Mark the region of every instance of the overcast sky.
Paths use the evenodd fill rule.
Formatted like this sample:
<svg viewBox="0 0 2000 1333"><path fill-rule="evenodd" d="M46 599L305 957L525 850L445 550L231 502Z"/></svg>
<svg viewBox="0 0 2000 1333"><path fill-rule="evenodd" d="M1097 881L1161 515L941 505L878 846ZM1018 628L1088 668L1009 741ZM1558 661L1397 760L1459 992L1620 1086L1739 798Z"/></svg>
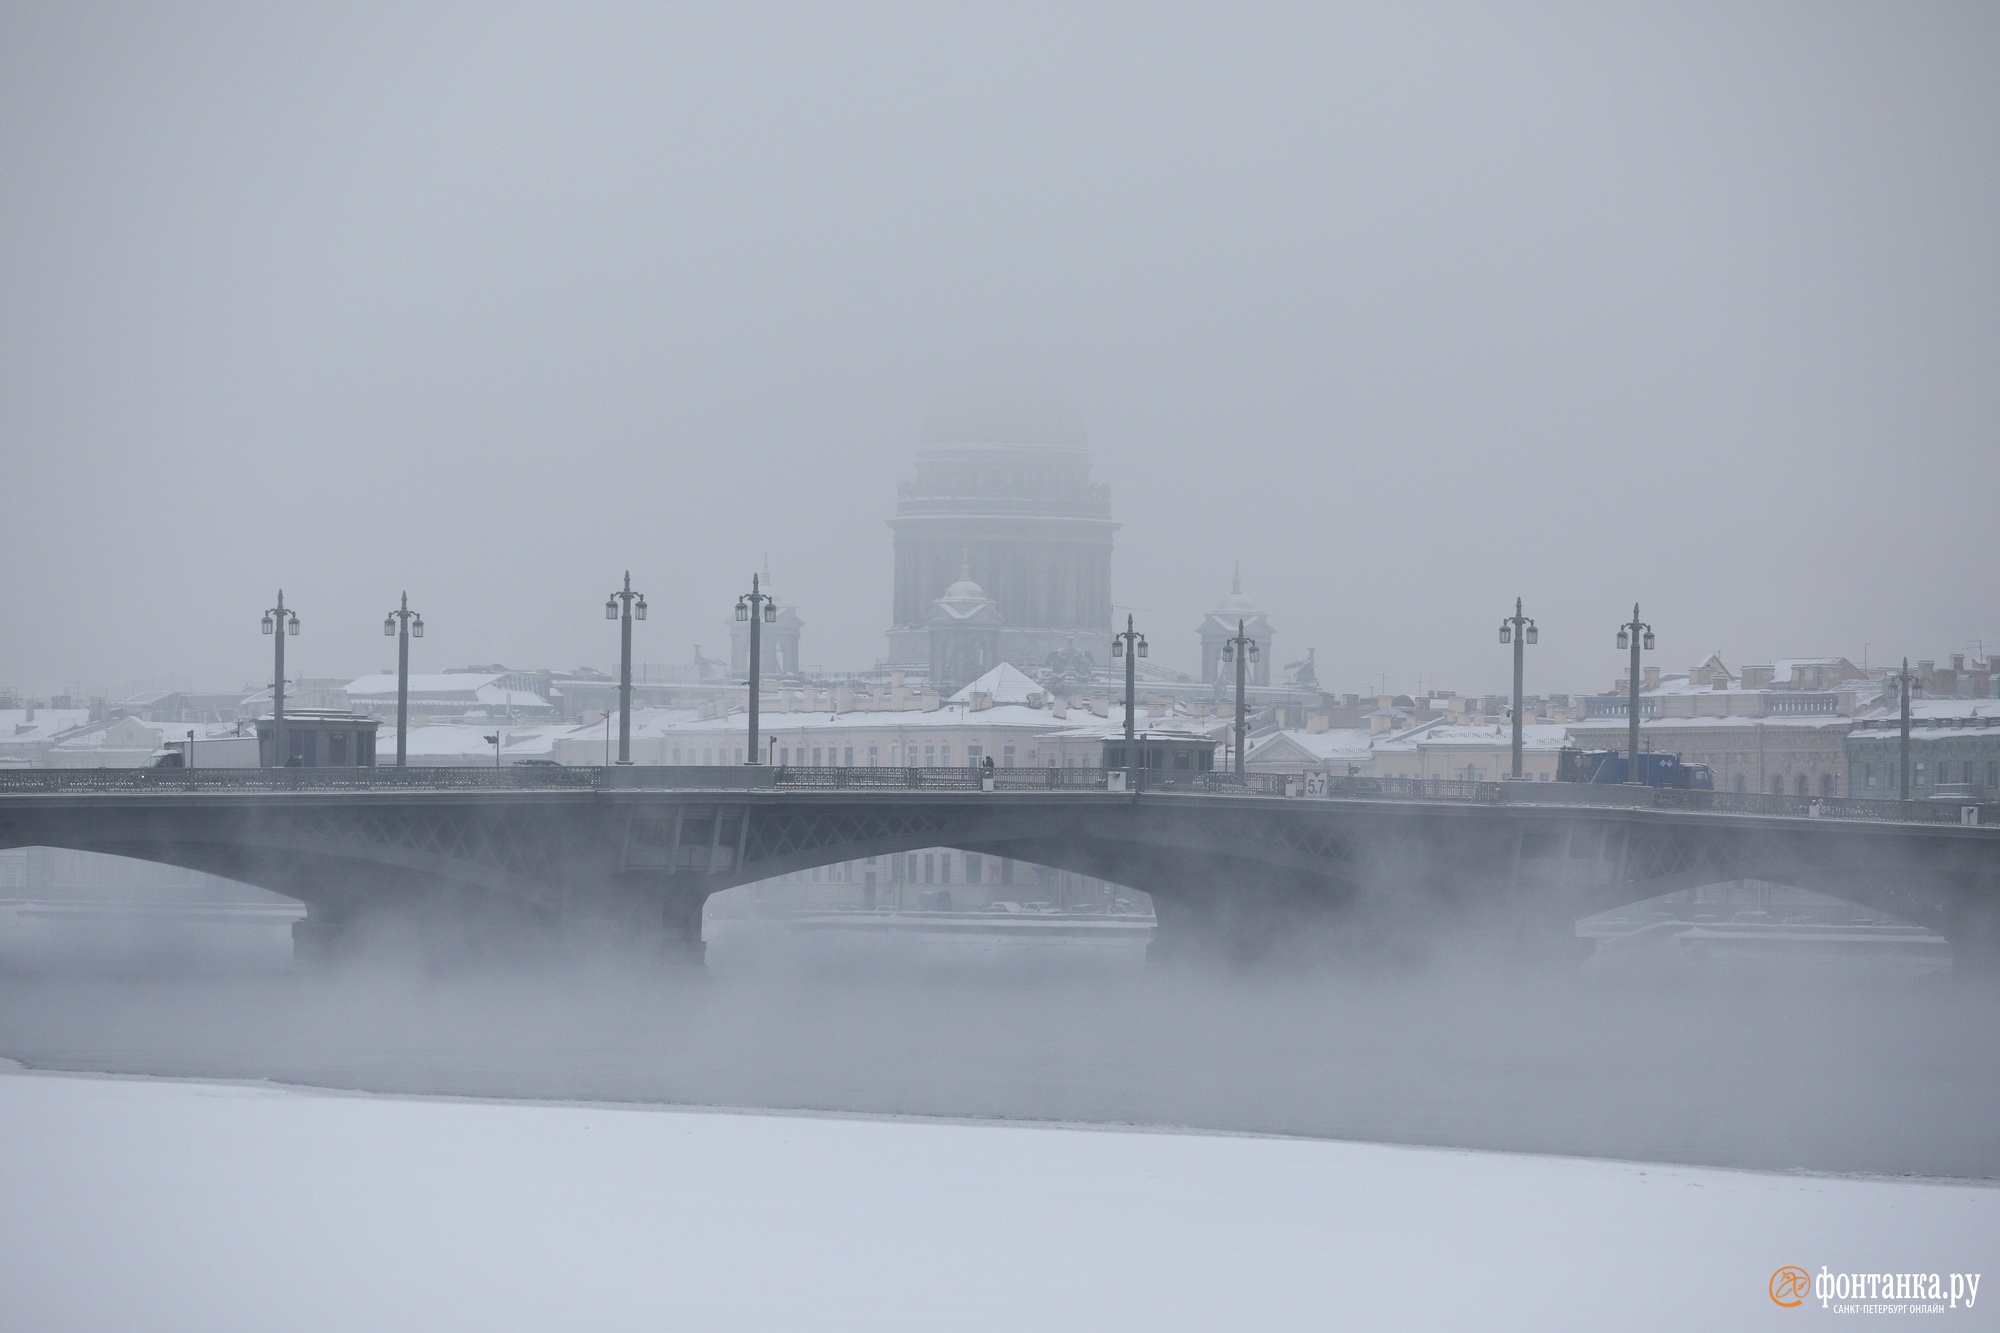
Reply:
<svg viewBox="0 0 2000 1333"><path fill-rule="evenodd" d="M882 655L890 609L889 514L928 402L971 383L1054 388L1075 401L1120 522L1113 584L1167 665L1196 666L1199 615L1226 592L1233 561L1278 627L1280 663L1315 647L1329 689L1506 686L1495 624L1521 594L1542 627L1531 686L1599 690L1620 670L1614 627L1640 599L1670 671L1720 648L1731 664L1802 654L1939 656L1999 639L2000 9L1990 5L1056 6L5 5L0 12L0 682L40 692L176 676L228 688L269 675L258 619L280 585L305 622L290 665L312 676L391 666L380 619L406 586L431 627L417 664L616 665L602 600L628 565L653 606L637 655L664 663L723 648L731 604L764 554L806 621L805 661L862 668Z"/></svg>

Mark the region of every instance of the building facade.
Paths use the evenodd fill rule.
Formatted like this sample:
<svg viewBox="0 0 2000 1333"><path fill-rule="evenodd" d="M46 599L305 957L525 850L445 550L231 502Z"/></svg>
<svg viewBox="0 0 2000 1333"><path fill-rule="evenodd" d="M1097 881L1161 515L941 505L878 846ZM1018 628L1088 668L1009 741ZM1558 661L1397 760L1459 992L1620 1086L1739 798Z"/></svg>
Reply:
<svg viewBox="0 0 2000 1333"><path fill-rule="evenodd" d="M1910 753L1910 796L1915 799L1964 799L1982 802L2000 800L2000 700L1971 698L1913 699ZM1846 739L1849 788L1852 796L1895 799L1901 792L1900 708L1891 704L1858 718Z"/></svg>

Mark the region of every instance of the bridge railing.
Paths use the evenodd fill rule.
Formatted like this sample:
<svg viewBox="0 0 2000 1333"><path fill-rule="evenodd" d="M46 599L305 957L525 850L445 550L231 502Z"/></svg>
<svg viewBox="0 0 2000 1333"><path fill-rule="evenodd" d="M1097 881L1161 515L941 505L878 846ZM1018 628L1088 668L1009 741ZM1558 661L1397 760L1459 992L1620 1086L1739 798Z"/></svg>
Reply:
<svg viewBox="0 0 2000 1333"><path fill-rule="evenodd" d="M217 769L0 769L0 794L183 791L346 792L416 790L556 791L619 790L980 791L989 779L999 792L1106 791L1108 771L1101 768L862 768L767 766L662 766L584 767L525 764L500 767ZM1567 783L1501 783L1425 778L1139 771L1133 775L1136 791L1364 800L1628 807L1709 813L1929 824L2000 825L2000 803L1815 797Z"/></svg>
<svg viewBox="0 0 2000 1333"><path fill-rule="evenodd" d="M535 765L502 767L322 768L244 769L75 768L0 770L0 793L58 792L227 790L236 791L349 791L415 789L585 789L608 785L598 776L606 770Z"/></svg>
<svg viewBox="0 0 2000 1333"><path fill-rule="evenodd" d="M1969 806L1976 811L1975 821L1982 824L1994 823L1994 806L1950 801L1913 800L1908 802L1859 798L1817 797L1671 789L1660 789L1651 804L1661 808L1711 812L1932 824L1960 824L1966 822L1964 811Z"/></svg>

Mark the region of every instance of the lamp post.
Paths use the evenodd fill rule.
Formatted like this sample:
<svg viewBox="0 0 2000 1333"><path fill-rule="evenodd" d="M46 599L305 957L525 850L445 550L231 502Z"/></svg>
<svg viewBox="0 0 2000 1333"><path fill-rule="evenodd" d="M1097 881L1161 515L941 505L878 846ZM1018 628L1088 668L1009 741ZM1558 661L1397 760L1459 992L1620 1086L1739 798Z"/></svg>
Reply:
<svg viewBox="0 0 2000 1333"><path fill-rule="evenodd" d="M1244 776L1246 743L1246 707L1245 700L1247 663L1259 660L1260 650L1257 642L1247 636L1244 621L1240 619L1237 635L1223 642L1224 662L1234 662L1236 669L1235 714L1235 747L1234 774L1240 778Z"/></svg>
<svg viewBox="0 0 2000 1333"><path fill-rule="evenodd" d="M1911 773L1911 757L1912 691L1917 679L1909 672L1908 657L1904 657L1900 673L1894 679L1900 689L1899 752L1899 800L1906 802L1910 799Z"/></svg>
<svg viewBox="0 0 2000 1333"><path fill-rule="evenodd" d="M407 593L403 592L400 607L388 613L384 623L384 634L399 637L396 743L396 767L406 767L407 745L407 705L409 666L409 641L411 637L423 638L424 626L421 615L408 607Z"/></svg>
<svg viewBox="0 0 2000 1333"><path fill-rule="evenodd" d="M289 766L289 755L284 728L285 638L298 635L300 625L296 614L285 607L282 590L279 590L276 606L265 611L262 622L262 633L274 637L273 744L274 766L281 767Z"/></svg>
<svg viewBox="0 0 2000 1333"><path fill-rule="evenodd" d="M1651 626L1641 622L1639 605L1635 603L1632 620L1619 628L1616 641L1618 649L1630 649L1628 708L1628 785L1642 784L1639 766L1640 718L1640 649L1651 650L1655 647L1655 637Z"/></svg>
<svg viewBox="0 0 2000 1333"><path fill-rule="evenodd" d="M1148 656L1148 646L1144 636L1135 631L1133 618L1129 613L1126 631L1113 635L1112 656L1125 660L1125 718L1124 733L1128 772L1137 766L1132 763L1135 738L1136 685L1136 658Z"/></svg>
<svg viewBox="0 0 2000 1333"><path fill-rule="evenodd" d="M619 742L617 764L630 765L630 718L633 620L646 620L647 605L643 595L632 590L629 570L625 572L622 590L615 591L608 597L605 607L607 619L621 620L621 666L619 696Z"/></svg>
<svg viewBox="0 0 2000 1333"><path fill-rule="evenodd" d="M1515 613L1500 623L1499 640L1502 645L1513 644L1513 686L1511 754L1511 776L1516 779L1523 778L1524 647L1538 642L1538 631L1533 621L1523 615L1522 600L1517 597Z"/></svg>
<svg viewBox="0 0 2000 1333"><path fill-rule="evenodd" d="M739 598L735 608L736 620L749 623L748 730L747 762L755 766L759 761L759 715L761 680L761 623L775 622L778 613L771 595L761 593L758 575L753 572L753 590Z"/></svg>

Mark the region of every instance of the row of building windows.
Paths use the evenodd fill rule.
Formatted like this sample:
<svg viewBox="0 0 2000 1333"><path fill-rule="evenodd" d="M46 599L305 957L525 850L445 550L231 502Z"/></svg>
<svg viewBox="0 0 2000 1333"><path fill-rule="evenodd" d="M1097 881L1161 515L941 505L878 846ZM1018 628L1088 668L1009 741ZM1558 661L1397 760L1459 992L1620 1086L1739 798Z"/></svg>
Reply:
<svg viewBox="0 0 2000 1333"><path fill-rule="evenodd" d="M1933 763L1919 762L1912 765L1911 778L1913 786L1942 785L1958 783L1993 788L2000 787L2000 760L1976 761L1937 760ZM1863 764L1864 787L1871 789L1878 787L1878 766L1883 787L1900 787L1900 763L1880 764Z"/></svg>
<svg viewBox="0 0 2000 1333"><path fill-rule="evenodd" d="M672 751L672 764L677 766L696 765L714 765L718 763L730 763L730 746L701 748L689 747L675 747ZM734 757L733 762L740 765L744 762L745 753L743 746L736 746L733 751Z"/></svg>
<svg viewBox="0 0 2000 1333"><path fill-rule="evenodd" d="M855 767L858 759L870 769L882 765L882 748L879 744L834 746L830 745L778 745L775 750L778 765L808 767ZM953 767L955 748L949 741L921 745L893 743L887 746L889 767ZM729 761L729 747L687 747L671 749L672 765L711 765ZM983 744L971 743L964 747L964 762L969 766L980 766L988 755ZM1017 746L1007 743L996 758L998 766L1011 769L1017 766ZM744 747L734 747L735 764L744 762ZM1054 767L1057 758L1052 751L1048 762ZM1030 762L1036 757L1031 749Z"/></svg>
<svg viewBox="0 0 2000 1333"><path fill-rule="evenodd" d="M1806 774L1798 774L1791 781L1792 795L1807 799L1813 795L1811 780ZM1839 781L1837 775L1827 774L1820 778L1818 795L1831 799L1839 794ZM1785 795L1787 790L1787 779L1782 775L1771 775L1768 780L1768 793L1772 795ZM1747 793L1749 781L1747 774L1739 772L1733 778L1733 789L1739 793Z"/></svg>

